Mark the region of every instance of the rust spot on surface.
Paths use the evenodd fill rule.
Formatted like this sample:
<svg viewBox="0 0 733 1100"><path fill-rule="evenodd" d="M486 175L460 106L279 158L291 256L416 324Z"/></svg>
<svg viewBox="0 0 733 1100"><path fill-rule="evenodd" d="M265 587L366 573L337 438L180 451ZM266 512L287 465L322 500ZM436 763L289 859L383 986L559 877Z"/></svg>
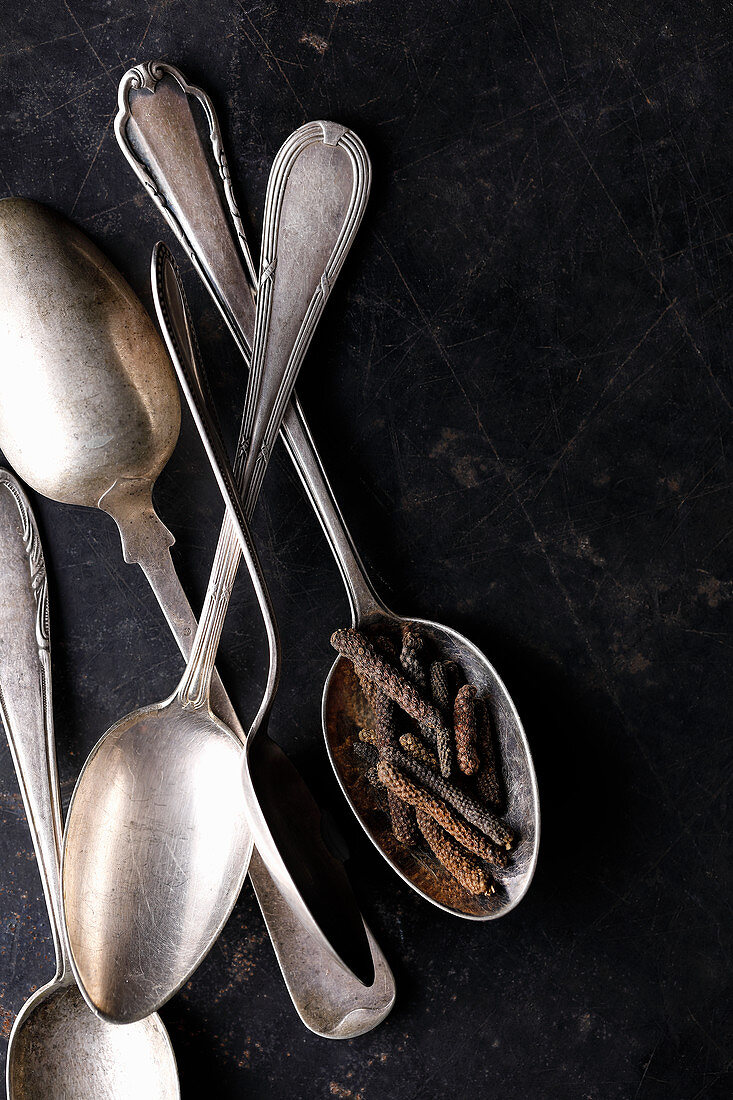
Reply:
<svg viewBox="0 0 733 1100"><path fill-rule="evenodd" d="M303 33L300 38L300 43L311 46L318 53L322 55L326 52L329 47L328 41L320 35L313 33Z"/></svg>
<svg viewBox="0 0 733 1100"><path fill-rule="evenodd" d="M0 1036L4 1039L8 1039L11 1031L14 1018L14 1014L9 1010L0 1005Z"/></svg>

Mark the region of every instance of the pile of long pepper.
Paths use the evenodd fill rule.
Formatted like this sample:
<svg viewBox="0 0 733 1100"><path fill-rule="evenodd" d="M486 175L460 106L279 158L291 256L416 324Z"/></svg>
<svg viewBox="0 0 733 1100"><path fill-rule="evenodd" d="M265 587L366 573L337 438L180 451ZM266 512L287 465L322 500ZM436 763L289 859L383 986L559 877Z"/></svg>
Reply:
<svg viewBox="0 0 733 1100"><path fill-rule="evenodd" d="M500 817L503 798L488 707L454 662L431 659L428 646L415 624L404 624L400 649L393 639L382 634L373 642L353 627L335 631L330 641L339 654L351 662L373 716L373 724L360 730L353 750L367 763L366 779L384 794L394 836L401 844L414 848L425 844L448 872L472 895L492 894L496 888L489 867L505 868L516 837Z"/></svg>

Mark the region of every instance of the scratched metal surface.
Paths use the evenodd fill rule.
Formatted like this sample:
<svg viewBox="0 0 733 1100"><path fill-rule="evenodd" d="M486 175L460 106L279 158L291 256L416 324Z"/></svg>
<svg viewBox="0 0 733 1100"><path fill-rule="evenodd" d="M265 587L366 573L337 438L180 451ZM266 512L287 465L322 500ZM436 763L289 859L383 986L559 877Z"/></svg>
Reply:
<svg viewBox="0 0 733 1100"><path fill-rule="evenodd" d="M248 888L219 942L189 986L163 1011L181 1067L183 1095L353 1098L465 1096L647 1100L731 1095L729 737L725 730L730 656L730 436L731 76L730 5L552 2L459 4L421 0L111 2L4 0L0 52L0 194L24 194L50 203L79 221L145 297L150 247L165 231L117 149L111 129L118 78L132 62L164 55L210 92L221 114L235 180L251 229L259 225L268 165L286 134L310 117L332 117L357 129L374 160L374 188L367 217L302 374L301 396L357 542L391 606L453 624L488 652L518 705L536 758L544 818L538 874L525 902L505 920L487 926L460 922L427 906L381 865L369 842L349 820L328 767L319 729L320 685L332 661L328 635L348 614L339 579L284 455L275 456L256 526L281 620L287 668L272 728L349 834L360 900L396 971L400 996L392 1016L373 1034L339 1045L305 1033L290 1005ZM173 687L181 661L140 574L122 563L114 524L107 516L35 500L49 561L59 764L66 798L88 750L113 719ZM4 1035L29 992L52 975L51 942L10 758L0 746L0 1010ZM158 510L178 538L177 560L196 601L200 601L221 508L188 420L180 444L157 487ZM248 592L239 586L225 635L222 668L244 713L253 704L262 637ZM236 407L242 368L188 271L187 281L223 408Z"/></svg>

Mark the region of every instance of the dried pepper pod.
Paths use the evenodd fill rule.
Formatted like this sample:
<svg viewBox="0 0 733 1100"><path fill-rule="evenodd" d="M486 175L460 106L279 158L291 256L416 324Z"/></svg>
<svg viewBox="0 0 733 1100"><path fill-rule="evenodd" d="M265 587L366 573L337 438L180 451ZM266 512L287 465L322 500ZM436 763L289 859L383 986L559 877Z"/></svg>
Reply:
<svg viewBox="0 0 733 1100"><path fill-rule="evenodd" d="M374 725L375 743L378 748L397 745L397 729L395 719L395 707L393 701L386 696L377 681L370 679L357 669L357 675L364 695L374 715Z"/></svg>
<svg viewBox="0 0 733 1100"><path fill-rule="evenodd" d="M379 683L364 676L363 672L357 669L357 674L366 697L373 712L375 721L373 726L375 749L380 757L386 748L397 746L397 735L395 719L395 704L382 690ZM419 841L419 834L412 809L408 806L391 790L386 790L386 796L392 831L398 841L408 846L413 846ZM363 749L372 748L365 743L359 746Z"/></svg>
<svg viewBox="0 0 733 1100"><path fill-rule="evenodd" d="M375 729L380 747L395 746L398 740L397 733L395 703L381 690L375 693L372 705L375 721Z"/></svg>
<svg viewBox="0 0 733 1100"><path fill-rule="evenodd" d="M378 763L379 755L377 748L369 744L358 741L353 744L353 750L355 755L364 760L370 765Z"/></svg>
<svg viewBox="0 0 733 1100"><path fill-rule="evenodd" d="M428 693L429 679L426 660L424 639L417 629L411 624L403 624L402 646L400 656L400 663L406 675L418 689L424 693Z"/></svg>
<svg viewBox="0 0 733 1100"><path fill-rule="evenodd" d="M430 667L430 681L432 700L434 704L444 717L450 718L453 710L453 693L449 685L447 670L448 662L434 661Z"/></svg>
<svg viewBox="0 0 733 1100"><path fill-rule="evenodd" d="M474 703L477 692L475 686L466 684L461 687L457 693L454 704L454 731L458 764L461 771L468 776L472 776L478 771L480 762L476 746L477 735Z"/></svg>
<svg viewBox="0 0 733 1100"><path fill-rule="evenodd" d="M372 680L360 673L356 670L361 690L370 708L374 709L373 703L377 693L381 690L376 681Z"/></svg>
<svg viewBox="0 0 733 1100"><path fill-rule="evenodd" d="M446 675L444 662L436 661L431 664L430 671L430 684L432 700L436 708L446 721L445 730L436 731L435 741L441 774L446 778L450 778L453 770L455 754L455 739L448 724L452 719L453 708L452 703L452 696Z"/></svg>
<svg viewBox="0 0 733 1100"><path fill-rule="evenodd" d="M437 731L443 731L447 728L437 709L425 700L405 676L377 653L374 647L363 634L353 628L345 628L334 632L330 643L344 657L350 660L357 671L369 679L377 682L384 693L419 723L424 732L434 739Z"/></svg>
<svg viewBox="0 0 733 1100"><path fill-rule="evenodd" d="M460 665L456 662L451 660L443 662L444 671L452 700L459 689L465 683L466 679L464 673Z"/></svg>
<svg viewBox="0 0 733 1100"><path fill-rule="evenodd" d="M501 848L509 849L515 840L512 831L491 809L481 805L464 791L423 765L413 757L399 749L387 749L383 755L384 759L409 773L430 791L458 812L469 822L489 837Z"/></svg>
<svg viewBox="0 0 733 1100"><path fill-rule="evenodd" d="M503 804L503 795L498 770L489 710L485 701L477 700L475 705L477 729L477 740L479 755L481 763L475 778L476 788L482 799L498 810Z"/></svg>
<svg viewBox="0 0 733 1100"><path fill-rule="evenodd" d="M376 748L379 748L379 740L376 730L372 727L365 727L360 730L358 735L360 741Z"/></svg>
<svg viewBox="0 0 733 1100"><path fill-rule="evenodd" d="M494 892L493 884L475 857L463 850L457 842L429 815L423 811L417 810L416 815L417 825L425 840L437 859L464 888L474 895L483 895Z"/></svg>
<svg viewBox="0 0 733 1100"><path fill-rule="evenodd" d="M407 804L391 789L387 789L387 798L393 834L398 841L407 846L412 847L418 843L420 834L416 822L413 808Z"/></svg>
<svg viewBox="0 0 733 1100"><path fill-rule="evenodd" d="M435 819L438 823L467 849L482 858L495 863L498 849L484 835L457 815L445 802L428 791L412 780L407 773L383 758L377 766L377 774L382 783L402 800L418 810L422 810Z"/></svg>
<svg viewBox="0 0 733 1100"><path fill-rule="evenodd" d="M372 797L376 807L391 818L388 801L388 792L379 778L377 772L377 765L371 767L363 774L363 778L368 782L372 789Z"/></svg>
<svg viewBox="0 0 733 1100"><path fill-rule="evenodd" d="M409 731L400 736L399 740L400 746L420 763L434 771L438 771L438 762L437 758L418 736Z"/></svg>
<svg viewBox="0 0 733 1100"><path fill-rule="evenodd" d="M436 731L435 742L440 771L445 778L450 778L453 770L454 752L454 737L448 728L445 727L439 731Z"/></svg>

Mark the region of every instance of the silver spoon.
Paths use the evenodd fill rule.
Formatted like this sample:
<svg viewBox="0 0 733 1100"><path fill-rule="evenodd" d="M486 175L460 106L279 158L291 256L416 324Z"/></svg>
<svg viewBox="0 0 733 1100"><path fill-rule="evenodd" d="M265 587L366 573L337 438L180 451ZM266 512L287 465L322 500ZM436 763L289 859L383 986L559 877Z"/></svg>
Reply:
<svg viewBox="0 0 733 1100"><path fill-rule="evenodd" d="M341 863L334 863L318 831L307 827L308 820L320 820L319 812L307 792L304 797L298 777L279 748L267 735L266 716L259 725L255 722L245 745L246 792L257 791L257 798L249 799L256 843L266 851L275 846L269 866L282 861L276 846L281 842L288 853L288 864L293 870L293 884L280 892L285 897L295 885L311 903L322 931L331 929L334 919L339 922L344 918L333 904L349 889L343 881ZM175 369L236 530L246 525L241 497L212 411L213 405L199 357L198 347L178 271L167 247L159 242L153 252L151 278L156 311ZM364 986L351 974L340 959L322 960L309 983L311 990L322 983L328 991L334 969L339 973L339 1004L341 1011L337 1032L331 1023L325 1037L353 1037L374 1026L376 1005L364 1004ZM373 985L389 993L390 1008L394 998L393 978L380 954L377 958L371 948L375 971ZM276 684L281 658L278 642L271 654L270 684ZM281 822L280 802L288 815L294 815L303 824L294 832L288 820ZM324 1012L324 992L311 1000L311 1014ZM272 786L270 776L273 770L280 776L274 804L268 796ZM314 879L328 909L322 911L318 894L313 897L311 883ZM260 710L261 715L274 702L272 694ZM270 813L269 822L263 815L261 800ZM316 855L320 860L320 870L314 875ZM352 993L350 1009L346 1012L348 992ZM371 947L373 943L368 927L364 927ZM302 935L293 946L302 949ZM284 867L288 886L291 871ZM324 888L336 875L331 889ZM389 1008L383 1004L382 1012L385 1016Z"/></svg>
<svg viewBox="0 0 733 1100"><path fill-rule="evenodd" d="M102 1016L121 1022L139 1019L165 1002L189 976L217 936L238 895L246 868L240 860L247 827L241 795L241 742L210 710L209 691L214 661L242 547L265 621L270 654L267 690L248 737L248 755L266 752L254 735L267 720L278 681L278 635L266 588L246 532L227 521L223 530L190 659L175 694L162 702L136 711L111 727L89 756L73 794L65 832L62 880L67 930L77 981ZM362 216L368 190L368 159L357 137L334 123L309 123L290 136L276 157L268 185L253 356L236 465L247 516L251 514L294 381L331 286L339 271ZM322 842L308 858L309 828L287 806L288 775L275 773L276 758L269 755L267 773L257 768L258 790L244 782L248 813L267 867L312 934L323 936L358 976L372 978L370 954L363 924L340 863L321 857Z"/></svg>
<svg viewBox="0 0 733 1100"><path fill-rule="evenodd" d="M219 128L211 100L172 66L157 60L131 68L121 79L116 133L123 152L185 248L226 321L245 360L249 358L252 269L231 184ZM438 864L397 848L352 760L350 746L355 736L355 723L365 718L364 704L345 663L337 658L326 682L323 704L324 733L331 760L345 795L370 838L400 876L429 901L454 914L475 919L493 919L509 911L521 900L530 884L536 864L540 829L539 801L533 763L519 716L498 674L484 655L467 639L447 626L424 620L408 620L421 626L438 656L454 659L489 702L501 757L506 798L506 820L520 838L508 870L496 874L502 888L488 897L476 898L461 889ZM298 401L294 399L283 420L284 440L334 554L348 593L354 623L379 633L381 625L391 631L403 620L384 607L369 581L327 479ZM211 146L207 154L193 111L203 116ZM222 195L211 167L212 158L223 183Z"/></svg>
<svg viewBox="0 0 733 1100"><path fill-rule="evenodd" d="M165 349L139 301L117 271L82 232L55 212L25 199L0 200L0 445L28 484L56 500L108 510L119 525L126 560L140 563L185 657L189 656L197 625L168 552L173 539L156 515L151 504L151 488L176 442L180 417L177 386ZM351 1037L378 1024L394 1002L394 982L383 954L367 929L375 974L373 985L366 987L336 960L322 938L309 935L255 850L249 872L290 994L305 1026L326 1037ZM214 710L244 743L245 733L216 673L211 687ZM301 800L308 804L310 793L281 753ZM247 845L243 841L242 862L246 863Z"/></svg>
<svg viewBox="0 0 733 1100"><path fill-rule="evenodd" d="M35 520L23 490L11 474L0 468L0 560L4 582L0 588L0 711L15 766L44 890L56 957L56 976L29 998L16 1018L9 1040L6 1071L8 1100L114 1100L173 1100L180 1095L175 1060L166 1030L157 1014L124 1028L102 1022L88 1007L74 981L63 931L60 882L61 805L56 766L51 693L49 614L44 556Z"/></svg>

